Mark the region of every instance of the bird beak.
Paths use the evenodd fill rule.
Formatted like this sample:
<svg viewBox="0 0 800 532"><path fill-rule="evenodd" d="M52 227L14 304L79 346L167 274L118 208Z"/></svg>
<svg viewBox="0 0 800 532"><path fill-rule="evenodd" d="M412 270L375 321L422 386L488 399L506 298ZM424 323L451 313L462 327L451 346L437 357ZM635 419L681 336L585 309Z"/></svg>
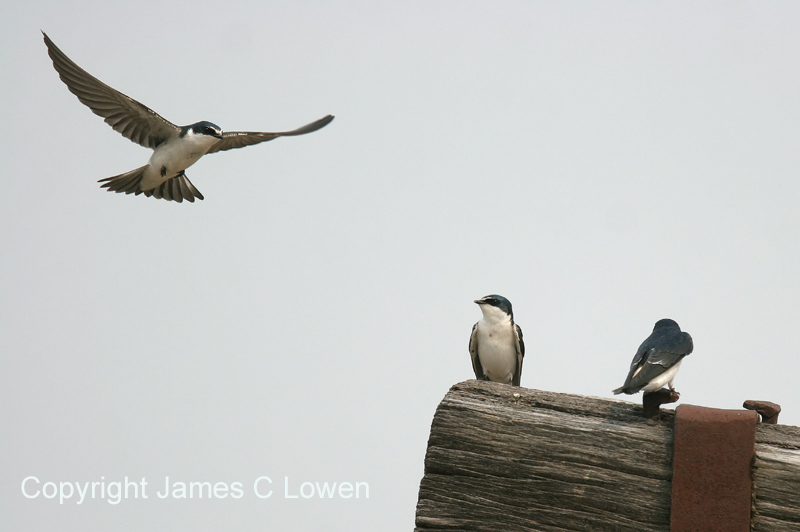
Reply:
<svg viewBox="0 0 800 532"><path fill-rule="evenodd" d="M485 303L486 302L482 299L478 299L473 302L480 305Z"/></svg>
<svg viewBox="0 0 800 532"><path fill-rule="evenodd" d="M223 137L222 131L219 131L214 133L216 134L212 136L218 139L222 139Z"/></svg>

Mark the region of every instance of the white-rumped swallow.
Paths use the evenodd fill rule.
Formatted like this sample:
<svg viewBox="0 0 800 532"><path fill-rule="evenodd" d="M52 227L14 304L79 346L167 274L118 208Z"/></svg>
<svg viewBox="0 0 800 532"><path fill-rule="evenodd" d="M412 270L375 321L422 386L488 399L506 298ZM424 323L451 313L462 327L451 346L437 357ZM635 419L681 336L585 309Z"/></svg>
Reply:
<svg viewBox="0 0 800 532"><path fill-rule="evenodd" d="M613 390L613 394L634 394L640 391L649 392L657 391L667 383L670 390L674 390L674 379L684 357L693 352L693 342L691 337L687 332L682 332L679 326L673 319L661 319L655 325L652 334L642 343L632 361L629 373L623 386Z"/></svg>
<svg viewBox="0 0 800 532"><path fill-rule="evenodd" d="M469 344L469 349L476 378L480 380L486 380L519 386L521 377L523 359L525 352L522 329L514 323L512 306L509 300L500 295L488 295L474 302L479 305L483 315L482 319L473 326Z"/></svg>
<svg viewBox="0 0 800 532"><path fill-rule="evenodd" d="M155 151L146 165L122 174L99 180L107 190L182 202L184 198L190 202L205 198L189 180L185 173L186 169L195 163L205 154L247 146L271 140L281 136L295 136L313 132L329 124L335 118L330 115L292 131L284 132L253 132L233 131L223 132L220 127L210 122L204 121L185 126L178 126L165 119L149 108L105 84L82 69L66 56L43 32L44 40L55 69L70 91L96 114L102 117L115 130L130 140Z"/></svg>

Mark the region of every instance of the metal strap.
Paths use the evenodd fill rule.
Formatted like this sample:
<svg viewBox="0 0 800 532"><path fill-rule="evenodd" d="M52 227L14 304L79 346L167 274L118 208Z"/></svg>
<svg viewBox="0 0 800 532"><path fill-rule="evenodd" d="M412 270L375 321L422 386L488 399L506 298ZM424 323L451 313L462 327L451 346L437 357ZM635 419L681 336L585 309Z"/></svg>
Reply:
<svg viewBox="0 0 800 532"><path fill-rule="evenodd" d="M671 532L749 532L752 500L752 463L755 451L755 430L758 417L757 412L746 410L725 410L683 404L677 407L675 415L672 490L671 495Z"/></svg>

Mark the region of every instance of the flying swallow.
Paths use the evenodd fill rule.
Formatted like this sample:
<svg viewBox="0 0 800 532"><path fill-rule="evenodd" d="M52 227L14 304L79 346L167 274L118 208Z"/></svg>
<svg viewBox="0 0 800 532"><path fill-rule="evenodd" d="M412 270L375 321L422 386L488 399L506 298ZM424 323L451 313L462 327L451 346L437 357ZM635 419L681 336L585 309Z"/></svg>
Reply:
<svg viewBox="0 0 800 532"><path fill-rule="evenodd" d="M674 391L674 379L684 357L693 352L693 342L691 337L687 332L682 332L678 324L670 319L661 319L655 325L652 334L642 343L632 361L629 373L623 386L614 390L614 394L634 394L640 391L649 392L657 391L667 383L670 389Z"/></svg>
<svg viewBox="0 0 800 532"><path fill-rule="evenodd" d="M125 173L99 180L108 191L120 192L182 202L183 198L190 202L204 197L186 176L185 170L199 160L205 154L247 146L269 141L281 136L295 136L310 133L322 128L332 121L334 117L330 115L294 130L285 132L264 132L222 131L220 127L208 121L203 121L185 126L178 126L165 119L148 107L105 84L82 69L65 55L43 31L44 40L55 69L70 91L96 114L100 116L115 130L133 142L154 150L148 164Z"/></svg>
<svg viewBox="0 0 800 532"><path fill-rule="evenodd" d="M469 349L476 378L480 380L486 380L519 386L525 349L521 328L514 323L512 306L509 300L500 295L489 295L474 301L480 307L483 317L473 326L470 338Z"/></svg>

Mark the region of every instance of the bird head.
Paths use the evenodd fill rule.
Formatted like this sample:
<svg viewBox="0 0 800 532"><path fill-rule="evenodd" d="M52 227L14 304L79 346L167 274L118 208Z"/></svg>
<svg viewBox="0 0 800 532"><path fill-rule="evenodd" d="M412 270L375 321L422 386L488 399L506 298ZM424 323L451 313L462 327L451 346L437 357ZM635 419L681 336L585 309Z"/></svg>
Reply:
<svg viewBox="0 0 800 532"><path fill-rule="evenodd" d="M503 296L492 294L474 301L477 304L481 307L481 310L485 317L487 317L501 313L506 315L513 320L512 303Z"/></svg>
<svg viewBox="0 0 800 532"><path fill-rule="evenodd" d="M194 124L188 127L194 134L205 135L219 139L222 139L223 133L220 127L210 122L206 121L202 121Z"/></svg>
<svg viewBox="0 0 800 532"><path fill-rule="evenodd" d="M670 319L661 319L655 323L653 331L660 329L676 329L680 332L680 327L674 320Z"/></svg>

